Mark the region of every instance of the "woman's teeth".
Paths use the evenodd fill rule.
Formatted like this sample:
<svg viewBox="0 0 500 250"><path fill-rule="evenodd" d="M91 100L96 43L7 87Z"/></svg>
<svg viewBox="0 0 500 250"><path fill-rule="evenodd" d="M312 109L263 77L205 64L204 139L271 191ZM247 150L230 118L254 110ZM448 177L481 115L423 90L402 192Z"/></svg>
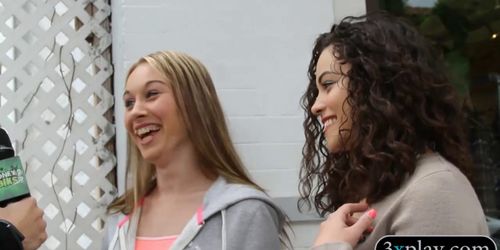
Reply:
<svg viewBox="0 0 500 250"><path fill-rule="evenodd" d="M336 119L337 118L331 118L327 120L326 120L324 124L323 125L323 130L324 130L329 126L335 123Z"/></svg>
<svg viewBox="0 0 500 250"><path fill-rule="evenodd" d="M136 129L135 133L140 137L141 137L153 131L156 131L160 129L156 126L146 126L148 127L144 127L142 128Z"/></svg>

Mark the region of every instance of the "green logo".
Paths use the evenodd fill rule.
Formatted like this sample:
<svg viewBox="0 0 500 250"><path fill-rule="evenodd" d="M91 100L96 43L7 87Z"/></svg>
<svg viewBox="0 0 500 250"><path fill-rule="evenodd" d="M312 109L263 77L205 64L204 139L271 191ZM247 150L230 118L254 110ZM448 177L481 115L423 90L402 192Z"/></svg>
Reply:
<svg viewBox="0 0 500 250"><path fill-rule="evenodd" d="M5 200L9 199L29 193L29 189L24 172L20 158L18 156L6 159L0 161L0 200Z"/></svg>

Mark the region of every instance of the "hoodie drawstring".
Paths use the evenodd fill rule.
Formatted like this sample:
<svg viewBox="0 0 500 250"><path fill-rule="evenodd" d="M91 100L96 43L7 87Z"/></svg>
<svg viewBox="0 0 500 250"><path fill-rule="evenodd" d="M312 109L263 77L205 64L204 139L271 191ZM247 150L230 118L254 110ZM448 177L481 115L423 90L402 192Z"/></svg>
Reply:
<svg viewBox="0 0 500 250"><path fill-rule="evenodd" d="M221 212L222 220L222 230L221 228L222 244L221 249L224 250L226 250L226 231L225 215L226 211L224 208Z"/></svg>
<svg viewBox="0 0 500 250"><path fill-rule="evenodd" d="M113 236L113 237L109 245L108 244L108 249L113 249L117 242L119 237L118 238L118 233L115 233Z"/></svg>
<svg viewBox="0 0 500 250"><path fill-rule="evenodd" d="M124 228L122 227L121 226L118 230L120 242L120 250L127 250L125 241L126 239L124 231Z"/></svg>

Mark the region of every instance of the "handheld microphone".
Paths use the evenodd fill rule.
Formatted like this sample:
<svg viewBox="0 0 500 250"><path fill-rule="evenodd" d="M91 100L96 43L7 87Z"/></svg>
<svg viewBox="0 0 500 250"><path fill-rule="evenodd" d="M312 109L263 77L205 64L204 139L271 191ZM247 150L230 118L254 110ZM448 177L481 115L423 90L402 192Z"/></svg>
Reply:
<svg viewBox="0 0 500 250"><path fill-rule="evenodd" d="M20 158L15 156L9 136L4 129L0 128L0 207L4 207L8 204L30 196L29 188L26 179Z"/></svg>
<svg viewBox="0 0 500 250"><path fill-rule="evenodd" d="M14 151L11 144L10 139L8 135L4 129L0 128L0 160L6 159L7 158L14 157Z"/></svg>

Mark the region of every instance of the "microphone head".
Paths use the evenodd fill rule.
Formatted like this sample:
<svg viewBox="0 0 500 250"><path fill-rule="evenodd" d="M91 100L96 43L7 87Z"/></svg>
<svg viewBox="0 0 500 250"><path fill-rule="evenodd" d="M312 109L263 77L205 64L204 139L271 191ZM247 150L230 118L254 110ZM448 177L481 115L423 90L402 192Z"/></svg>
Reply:
<svg viewBox="0 0 500 250"><path fill-rule="evenodd" d="M0 128L0 160L1 160L15 156L14 155L14 151L9 137L6 131L2 128Z"/></svg>

